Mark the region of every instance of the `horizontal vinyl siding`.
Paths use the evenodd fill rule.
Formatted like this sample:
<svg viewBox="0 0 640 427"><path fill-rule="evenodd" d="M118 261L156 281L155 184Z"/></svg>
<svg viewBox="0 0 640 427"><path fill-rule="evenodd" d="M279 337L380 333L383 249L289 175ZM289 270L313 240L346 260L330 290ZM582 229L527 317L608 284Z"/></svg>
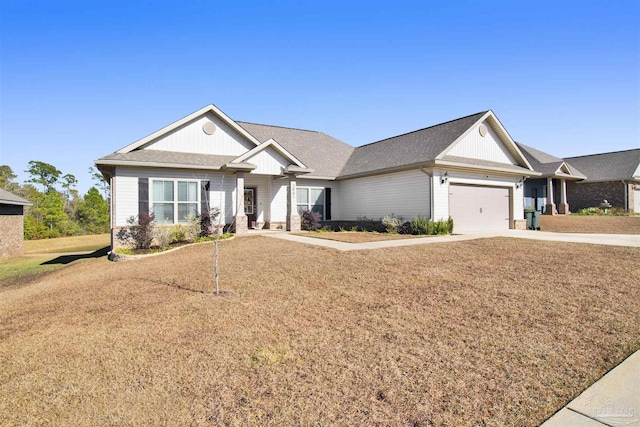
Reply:
<svg viewBox="0 0 640 427"><path fill-rule="evenodd" d="M205 115L200 117L157 139L144 147L149 149L191 153L227 155L240 155L256 146L237 133L221 120L213 113L210 112ZM212 122L217 126L215 132L211 135L206 134L203 130L203 123Z"/></svg>
<svg viewBox="0 0 640 427"><path fill-rule="evenodd" d="M430 196L429 185L429 176L418 170L407 171L340 181L339 195L340 207L340 216L332 218L338 220L357 220L362 217L379 220L390 213L409 221L419 215L429 217Z"/></svg>
<svg viewBox="0 0 640 427"><path fill-rule="evenodd" d="M129 217L138 215L138 178L148 178L151 186L151 179L184 179L206 181L210 181L209 203L211 207L220 207L225 214L225 223L230 224L233 218L233 212L235 205L235 195L236 179L234 174L214 174L202 171L181 171L173 170L151 169L116 168L116 199L115 226L126 226Z"/></svg>
<svg viewBox="0 0 640 427"><path fill-rule="evenodd" d="M518 164L489 124L485 122L488 132L483 138L478 131L479 125L477 125L460 141L445 154L449 155L491 161L508 164Z"/></svg>

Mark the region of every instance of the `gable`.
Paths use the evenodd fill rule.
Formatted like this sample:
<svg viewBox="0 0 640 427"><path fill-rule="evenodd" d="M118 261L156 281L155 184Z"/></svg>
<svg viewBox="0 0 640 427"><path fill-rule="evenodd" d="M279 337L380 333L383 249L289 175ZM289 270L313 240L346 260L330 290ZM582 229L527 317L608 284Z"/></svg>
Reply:
<svg viewBox="0 0 640 427"><path fill-rule="evenodd" d="M292 163L281 155L272 147L268 147L264 149L243 160L246 163L254 164L257 168L252 171L252 174L282 175L284 169Z"/></svg>
<svg viewBox="0 0 640 427"><path fill-rule="evenodd" d="M256 146L249 141L212 112L209 111L168 132L163 134L143 145L140 149L150 149L154 150L215 155L239 155Z"/></svg>
<svg viewBox="0 0 640 427"><path fill-rule="evenodd" d="M507 148L490 123L485 120L472 126L468 132L454 145L445 152L447 156L454 156L500 163L515 165L519 164ZM479 132L482 126L483 132Z"/></svg>

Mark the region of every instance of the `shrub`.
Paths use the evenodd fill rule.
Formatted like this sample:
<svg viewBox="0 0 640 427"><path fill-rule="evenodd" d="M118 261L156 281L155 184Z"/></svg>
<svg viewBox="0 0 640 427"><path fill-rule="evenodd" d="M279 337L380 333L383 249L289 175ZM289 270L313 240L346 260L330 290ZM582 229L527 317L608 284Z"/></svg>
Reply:
<svg viewBox="0 0 640 427"><path fill-rule="evenodd" d="M178 242L182 242L185 241L185 227L182 225L177 224L170 227L170 232L169 239L170 243Z"/></svg>
<svg viewBox="0 0 640 427"><path fill-rule="evenodd" d="M423 235L428 235L432 234L433 228L433 222L427 218L418 216L411 222L411 226L412 234Z"/></svg>
<svg viewBox="0 0 640 427"><path fill-rule="evenodd" d="M597 207L590 207L588 208L584 208L573 214L575 215L584 216L625 216L630 215L629 211L622 208L614 207L606 209L607 210Z"/></svg>
<svg viewBox="0 0 640 427"><path fill-rule="evenodd" d="M320 214L316 212L306 210L301 213L301 227L303 230L314 231L320 228Z"/></svg>
<svg viewBox="0 0 640 427"><path fill-rule="evenodd" d="M118 239L131 245L136 249L149 249L154 237L153 233L155 216L153 213L143 213L137 217L131 216L127 221L129 227L120 230L117 235Z"/></svg>
<svg viewBox="0 0 640 427"><path fill-rule="evenodd" d="M188 223L183 228L183 240L189 242L193 242L200 236L202 228L201 225L201 218L197 217L188 216Z"/></svg>
<svg viewBox="0 0 640 427"><path fill-rule="evenodd" d="M403 221L401 217L396 217L393 213L386 216L382 219L382 223L385 227L387 233L395 234L398 233L399 229L402 225Z"/></svg>
<svg viewBox="0 0 640 427"><path fill-rule="evenodd" d="M448 219L435 222L427 218L419 216L409 223L409 227L412 234L423 235L436 235L451 234L453 231L453 220L450 216Z"/></svg>
<svg viewBox="0 0 640 427"><path fill-rule="evenodd" d="M172 237L174 230L176 226L171 226L163 224L156 227L155 226L153 232L153 236L161 250L168 247L172 241Z"/></svg>

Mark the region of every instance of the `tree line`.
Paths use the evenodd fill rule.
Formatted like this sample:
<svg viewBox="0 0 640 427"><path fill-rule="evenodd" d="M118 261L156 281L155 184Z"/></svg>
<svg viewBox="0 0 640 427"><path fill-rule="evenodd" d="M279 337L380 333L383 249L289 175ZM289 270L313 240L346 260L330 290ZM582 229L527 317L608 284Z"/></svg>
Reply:
<svg viewBox="0 0 640 427"><path fill-rule="evenodd" d="M33 206L25 206L24 225L24 233L25 239L37 239L103 233L109 232L110 227L109 208L109 186L103 179L101 174L93 167L88 168L95 185L89 189L85 195L80 195L76 187L78 182L75 176L71 174L64 174L53 165L40 161L29 161L27 172L30 178L22 184L15 181L17 176L9 165L0 165L0 187L29 201Z"/></svg>

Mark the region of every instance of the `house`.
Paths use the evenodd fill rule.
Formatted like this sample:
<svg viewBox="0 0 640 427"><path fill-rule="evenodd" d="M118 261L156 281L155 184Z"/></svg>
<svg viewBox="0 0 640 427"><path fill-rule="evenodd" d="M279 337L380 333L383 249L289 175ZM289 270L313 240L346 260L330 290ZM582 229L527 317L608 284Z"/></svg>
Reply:
<svg viewBox="0 0 640 427"><path fill-rule="evenodd" d="M565 160L585 174L587 179L576 182L571 182L567 187L568 196L575 210L591 207L598 207L605 200L614 207L622 208L633 212L640 213L640 149L629 150L596 154L566 158Z"/></svg>
<svg viewBox="0 0 640 427"><path fill-rule="evenodd" d="M453 217L456 232L517 228L524 228L523 211L523 182L526 178L539 176L493 112L489 110L355 148L321 132L234 121L214 105L209 105L95 162L111 186L112 236L127 225L127 219L148 211L154 212L157 221L173 224L185 222L187 217L217 206L224 212L222 221L239 234L253 228L300 230L300 211L311 210L319 212L323 221L355 221L364 217L378 219L392 213L409 220L419 216L440 220Z"/></svg>
<svg viewBox="0 0 640 427"><path fill-rule="evenodd" d="M542 174L538 177L524 181L524 206L548 215L563 214L570 214L570 205L567 190L567 184L588 178L572 165L561 159L520 143L516 143L535 170Z"/></svg>
<svg viewBox="0 0 640 427"><path fill-rule="evenodd" d="M30 202L1 188L0 189L0 259L4 259L23 255L24 227L24 219L23 212L24 206L32 206Z"/></svg>

